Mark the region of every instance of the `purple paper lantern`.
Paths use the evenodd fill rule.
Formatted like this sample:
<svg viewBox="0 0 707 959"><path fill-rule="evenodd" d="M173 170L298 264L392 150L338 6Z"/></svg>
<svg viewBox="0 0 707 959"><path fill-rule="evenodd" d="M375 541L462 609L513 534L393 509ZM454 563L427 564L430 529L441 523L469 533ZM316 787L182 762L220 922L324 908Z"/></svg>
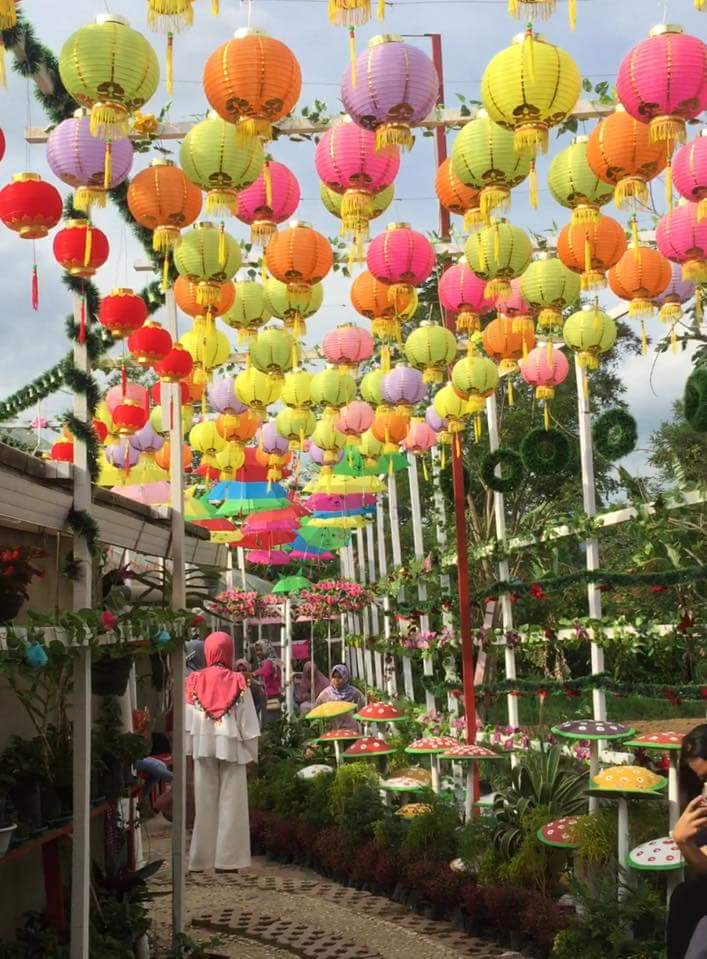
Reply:
<svg viewBox="0 0 707 959"><path fill-rule="evenodd" d="M427 391L423 378L423 374L419 371L410 367L400 364L384 376L381 387L381 395L385 402L396 407L401 411L409 415L412 409L425 398Z"/></svg>
<svg viewBox="0 0 707 959"><path fill-rule="evenodd" d="M323 466L328 466L333 465L328 460L331 455L331 451L324 451L312 443L311 442L307 451L311 459L316 465ZM336 453L337 458L336 463L341 462L343 455L343 450L337 450ZM325 455L327 458L327 462L325 462Z"/></svg>
<svg viewBox="0 0 707 959"><path fill-rule="evenodd" d="M268 421L262 427L259 434L259 442L264 452L270 455L282 456L286 455L289 449L289 443L287 438L281 436L276 427L274 422Z"/></svg>
<svg viewBox="0 0 707 959"><path fill-rule="evenodd" d="M429 426L437 433L441 432L447 429L448 426L447 421L440 417L432 405L430 405L425 412L425 420L428 426Z"/></svg>
<svg viewBox="0 0 707 959"><path fill-rule="evenodd" d="M165 438L156 432L149 421L148 421L144 427L129 438L129 443L131 447L139 452L154 453L158 452L164 444Z"/></svg>
<svg viewBox="0 0 707 959"><path fill-rule="evenodd" d="M681 306L693 297L695 293L695 284L691 281L682 279L682 268L680 263L671 263L672 278L666 289L654 301L656 306L660 307L660 318L665 322L678 322L682 316Z"/></svg>
<svg viewBox="0 0 707 959"><path fill-rule="evenodd" d="M133 468L138 463L139 457L139 452L132 446L128 443L124 444L116 444L110 445L105 448L105 456L107 461L112 465L118 468L123 469Z"/></svg>
<svg viewBox="0 0 707 959"><path fill-rule="evenodd" d="M393 145L409 150L415 142L411 127L420 124L429 114L437 102L440 86L439 77L431 59L419 49L405 43L398 37L386 35L372 38L369 42L368 49L359 55L356 62L356 82L354 83L351 66L346 70L342 82L342 98L346 111L358 126L376 132L376 148L381 149Z"/></svg>
<svg viewBox="0 0 707 959"><path fill-rule="evenodd" d="M249 408L244 404L235 396L234 382L234 378L229 376L213 381L208 385L207 390L208 399L211 406L217 413L228 413L234 415L239 415L246 412Z"/></svg>
<svg viewBox="0 0 707 959"><path fill-rule="evenodd" d="M94 205L105 207L107 190L114 188L126 179L131 170L134 152L131 141L127 139L112 141L108 147L106 141L93 137L90 132L90 117L81 115L65 120L58 124L50 134L47 141L47 160L54 175L64 183L76 190L74 204L77 209L87 211ZM109 181L105 180L106 166L109 166Z"/></svg>

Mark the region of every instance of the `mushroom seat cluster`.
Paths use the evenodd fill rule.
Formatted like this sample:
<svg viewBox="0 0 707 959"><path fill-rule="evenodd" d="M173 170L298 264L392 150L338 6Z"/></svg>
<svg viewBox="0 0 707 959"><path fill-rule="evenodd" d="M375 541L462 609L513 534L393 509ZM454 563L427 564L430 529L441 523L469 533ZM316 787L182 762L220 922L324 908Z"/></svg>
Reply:
<svg viewBox="0 0 707 959"><path fill-rule="evenodd" d="M594 787L606 792L641 793L650 792L661 789L665 786L666 782L665 778L657 775L650 770L639 766L617 766L604 769L592 779Z"/></svg>
<svg viewBox="0 0 707 959"><path fill-rule="evenodd" d="M324 764L312 764L299 770L296 775L298 779L307 781L314 779L321 775L332 774L334 771L332 767Z"/></svg>
<svg viewBox="0 0 707 959"><path fill-rule="evenodd" d="M672 871L682 869L684 865L682 854L673 839L668 836L648 841L634 848L629 854L626 865L634 869L642 871Z"/></svg>
<svg viewBox="0 0 707 959"><path fill-rule="evenodd" d="M395 752L395 748L391 746L382 739L375 737L361 737L352 745L344 751L344 757L348 759L353 759L374 758L378 756L387 755Z"/></svg>
<svg viewBox="0 0 707 959"><path fill-rule="evenodd" d="M392 723L399 722L405 718L403 713L399 711L396 707L386 703L376 702L367 705L357 712L354 718L362 722L369 723Z"/></svg>
<svg viewBox="0 0 707 959"><path fill-rule="evenodd" d="M356 707L354 703L343 701L334 701L323 703L315 707L306 715L306 719L311 720L322 720L333 719L354 711Z"/></svg>

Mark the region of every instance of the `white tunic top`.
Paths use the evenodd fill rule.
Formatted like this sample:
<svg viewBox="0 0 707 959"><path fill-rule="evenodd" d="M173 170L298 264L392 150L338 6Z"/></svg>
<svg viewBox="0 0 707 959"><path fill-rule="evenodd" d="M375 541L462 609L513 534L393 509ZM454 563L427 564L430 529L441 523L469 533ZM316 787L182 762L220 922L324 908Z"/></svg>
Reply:
<svg viewBox="0 0 707 959"><path fill-rule="evenodd" d="M196 759L211 757L230 762L244 764L257 761L260 727L252 696L250 689L246 689L232 709L217 721L207 716L198 704L186 704L185 712L186 728L186 751Z"/></svg>

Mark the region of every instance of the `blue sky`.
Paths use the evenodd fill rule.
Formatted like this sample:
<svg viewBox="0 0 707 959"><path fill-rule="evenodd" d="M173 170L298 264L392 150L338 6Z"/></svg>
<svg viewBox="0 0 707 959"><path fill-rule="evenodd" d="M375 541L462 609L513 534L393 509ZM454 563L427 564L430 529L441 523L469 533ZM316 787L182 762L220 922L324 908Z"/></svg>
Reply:
<svg viewBox="0 0 707 959"><path fill-rule="evenodd" d="M4 397L57 361L66 351L62 319L71 306L51 252L51 239L37 242L41 292L40 310L35 315L29 307L31 246L0 227L0 260L4 265L3 305L0 327L5 347L0 358L0 396ZM507 15L505 0L401 0L387 5L385 31L409 35L439 32L443 38L447 106L455 106L458 92L468 99L478 98L482 70L494 53L506 46L521 26ZM552 18L541 25L542 33L572 54L585 77L611 82L623 55L666 15L668 22L681 23L687 32L704 35L707 15L696 13L692 0L578 0L578 25L575 34L568 29L566 3L561 0ZM251 22L287 43L301 62L304 82L299 108L317 98L327 103L331 113L339 112L339 85L348 54L345 31L332 28L327 21L327 0L251 0ZM196 0L194 28L175 39L175 90L169 119L181 120L203 113L207 105L201 87L202 66L207 56L236 29L247 24L249 3L238 0L222 0L219 18L211 16L209 0ZM73 0L60 6L48 0L32 0L24 5L39 38L58 53L64 40L74 30L107 9L127 17L133 26L150 36L163 63L164 38L147 30L144 0L121 0L109 4L95 0ZM643 441L669 409L672 400L679 395L690 365L688 357L663 355L649 385L651 358L631 358L621 371L629 389L629 403L640 424ZM404 156L394 204L386 220L405 220L423 231L437 228L432 140L420 137L413 151ZM2 112L7 151L2 163L5 183L14 173L30 168L50 178L42 146L26 147L23 132L28 121L41 126L46 120L38 104L28 94L26 81L11 72ZM144 274L136 274L131 266L141 253L128 228L111 209L97 212L96 223L110 235L112 257L96 278L100 289L142 285ZM339 225L320 205L313 161L314 144L277 142L272 155L290 166L300 181L303 199L298 215L333 237ZM531 211L524 185L514 192L511 217L515 223L539 232L567 221L567 212L554 203L545 187L541 169L541 210ZM348 304L348 282L334 276L326 282L325 306L310 323L310 340L317 342L328 328L355 317ZM359 47L382 29L374 20L359 31ZM156 113L169 99L163 87L145 109ZM65 406L68 398L60 396L46 404L45 416ZM232 220L229 228L234 235L246 236L246 228ZM147 164L149 157L137 156L134 171ZM426 50L428 39L410 39ZM552 140L552 151L570 142Z"/></svg>

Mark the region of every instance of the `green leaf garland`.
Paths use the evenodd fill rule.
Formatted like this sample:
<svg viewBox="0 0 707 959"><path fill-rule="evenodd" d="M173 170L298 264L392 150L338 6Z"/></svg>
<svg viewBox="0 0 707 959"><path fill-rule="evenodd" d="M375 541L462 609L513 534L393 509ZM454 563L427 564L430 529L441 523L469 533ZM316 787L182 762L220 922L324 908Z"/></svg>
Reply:
<svg viewBox="0 0 707 959"><path fill-rule="evenodd" d="M511 492L519 488L522 484L525 472L522 458L516 451L505 447L499 447L496 451L488 454L482 458L480 472L482 480L487 487L494 491L501 493ZM495 470L500 466L503 475L497 476Z"/></svg>
<svg viewBox="0 0 707 959"><path fill-rule="evenodd" d="M684 396L684 411L685 417L692 428L698 432L707 432L707 364L700 364L695 368L686 381Z"/></svg>
<svg viewBox="0 0 707 959"><path fill-rule="evenodd" d="M556 475L564 472L570 467L571 451L570 442L566 435L556 428L546 429L538 428L530 431L523 439L520 446L520 454L524 466L530 472L542 476Z"/></svg>
<svg viewBox="0 0 707 959"><path fill-rule="evenodd" d="M636 447L638 436L636 420L626 411L620 408L614 408L606 412L597 418L592 427L592 435L595 448L604 457L609 460L618 460L632 452Z"/></svg>

